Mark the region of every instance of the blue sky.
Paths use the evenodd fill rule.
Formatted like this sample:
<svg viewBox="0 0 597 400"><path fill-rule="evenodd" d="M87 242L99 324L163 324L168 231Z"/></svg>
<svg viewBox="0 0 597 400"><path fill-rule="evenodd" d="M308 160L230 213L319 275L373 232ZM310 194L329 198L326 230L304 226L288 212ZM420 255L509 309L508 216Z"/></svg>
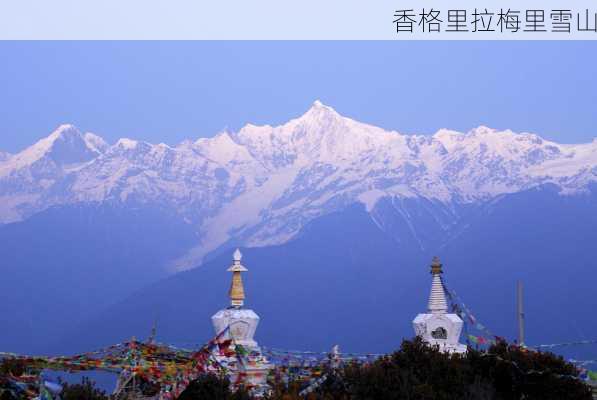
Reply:
<svg viewBox="0 0 597 400"><path fill-rule="evenodd" d="M318 98L342 114L365 122L407 133L433 133L440 128L467 130L482 124L493 127L535 132L547 138L567 143L591 141L597 134L597 79L596 74L597 42L585 42L294 42L0 42L0 107L2 114L0 149L15 152L46 135L61 123L73 123L83 130L95 132L111 142L123 137L174 144L186 139L213 135L224 128L236 130L247 122L277 124L301 114Z"/></svg>

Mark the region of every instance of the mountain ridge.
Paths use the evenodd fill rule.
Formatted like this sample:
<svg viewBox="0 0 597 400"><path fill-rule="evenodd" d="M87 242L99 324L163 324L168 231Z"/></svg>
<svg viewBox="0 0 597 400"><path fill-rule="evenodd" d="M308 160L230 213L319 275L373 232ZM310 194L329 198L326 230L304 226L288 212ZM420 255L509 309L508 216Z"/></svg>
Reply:
<svg viewBox="0 0 597 400"><path fill-rule="evenodd" d="M317 100L306 113L279 126L247 124L237 132L221 132L214 137L182 142L174 147L123 138L110 145L97 135L79 132L73 125L63 125L51 134L23 151L0 160L0 223L19 221L55 205L108 202L161 204L174 210L195 228L201 239L184 257L172 261L171 267L177 270L197 266L207 254L231 242L248 246L260 246L284 243L295 236L309 221L360 201L371 214L382 199L419 199L442 203L448 207L461 204L482 204L509 193L514 193L547 184L554 184L562 195L583 194L591 183L597 181L597 140L583 144L561 144L543 139L536 134L497 130L481 126L465 133L442 129L432 135L407 135L365 124L343 116Z"/></svg>

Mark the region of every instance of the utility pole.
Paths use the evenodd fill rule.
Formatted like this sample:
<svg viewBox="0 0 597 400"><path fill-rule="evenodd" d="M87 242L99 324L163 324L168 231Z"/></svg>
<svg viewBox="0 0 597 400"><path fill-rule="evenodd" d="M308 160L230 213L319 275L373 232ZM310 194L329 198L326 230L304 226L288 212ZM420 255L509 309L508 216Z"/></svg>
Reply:
<svg viewBox="0 0 597 400"><path fill-rule="evenodd" d="M157 324L157 315L156 317L153 324L150 335L147 341L149 345L150 344L155 344L156 342Z"/></svg>
<svg viewBox="0 0 597 400"><path fill-rule="evenodd" d="M518 280L517 283L517 309L518 331L518 344L523 347L524 343L524 338L525 334L524 329L524 317L525 319L523 304L523 286L522 281Z"/></svg>

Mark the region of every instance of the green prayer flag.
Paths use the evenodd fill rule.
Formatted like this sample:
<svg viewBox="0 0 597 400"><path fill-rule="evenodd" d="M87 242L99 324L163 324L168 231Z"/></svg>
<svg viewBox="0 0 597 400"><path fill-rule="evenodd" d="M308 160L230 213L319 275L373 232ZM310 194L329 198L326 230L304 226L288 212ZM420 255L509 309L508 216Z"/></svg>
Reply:
<svg viewBox="0 0 597 400"><path fill-rule="evenodd" d="M243 347L242 345L236 344L235 349L236 352L242 356L245 356L249 354L248 350Z"/></svg>

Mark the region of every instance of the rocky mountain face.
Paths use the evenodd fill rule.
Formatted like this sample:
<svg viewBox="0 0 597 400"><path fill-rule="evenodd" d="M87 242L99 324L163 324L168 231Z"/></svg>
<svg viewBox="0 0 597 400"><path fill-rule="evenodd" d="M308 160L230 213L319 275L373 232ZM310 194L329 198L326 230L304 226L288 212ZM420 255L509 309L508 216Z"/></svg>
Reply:
<svg viewBox="0 0 597 400"><path fill-rule="evenodd" d="M554 185L561 195L583 194L592 182L597 181L597 140L586 144L561 144L545 140L535 134L497 131L483 126L464 133L442 129L432 136L403 134L364 124L342 116L328 106L316 102L305 114L278 127L246 125L237 133L223 132L212 138L184 142L174 147L123 139L112 145L92 133L83 134L70 124L61 126L49 136L15 155L0 154L0 222L7 223L23 220L53 206L79 204L120 204L126 206L157 205L175 212L192 226L199 239L185 254L169 263L169 267L179 270L196 266L211 252L228 245L261 246L286 243L311 221L357 202L363 203L375 223L383 229L390 229L392 221L379 217L389 208L407 223L400 225L424 248L431 233L419 232L411 217L412 212L422 213L446 234L428 240L445 241L461 229L460 224L472 208L498 200L502 196L549 184Z"/></svg>

